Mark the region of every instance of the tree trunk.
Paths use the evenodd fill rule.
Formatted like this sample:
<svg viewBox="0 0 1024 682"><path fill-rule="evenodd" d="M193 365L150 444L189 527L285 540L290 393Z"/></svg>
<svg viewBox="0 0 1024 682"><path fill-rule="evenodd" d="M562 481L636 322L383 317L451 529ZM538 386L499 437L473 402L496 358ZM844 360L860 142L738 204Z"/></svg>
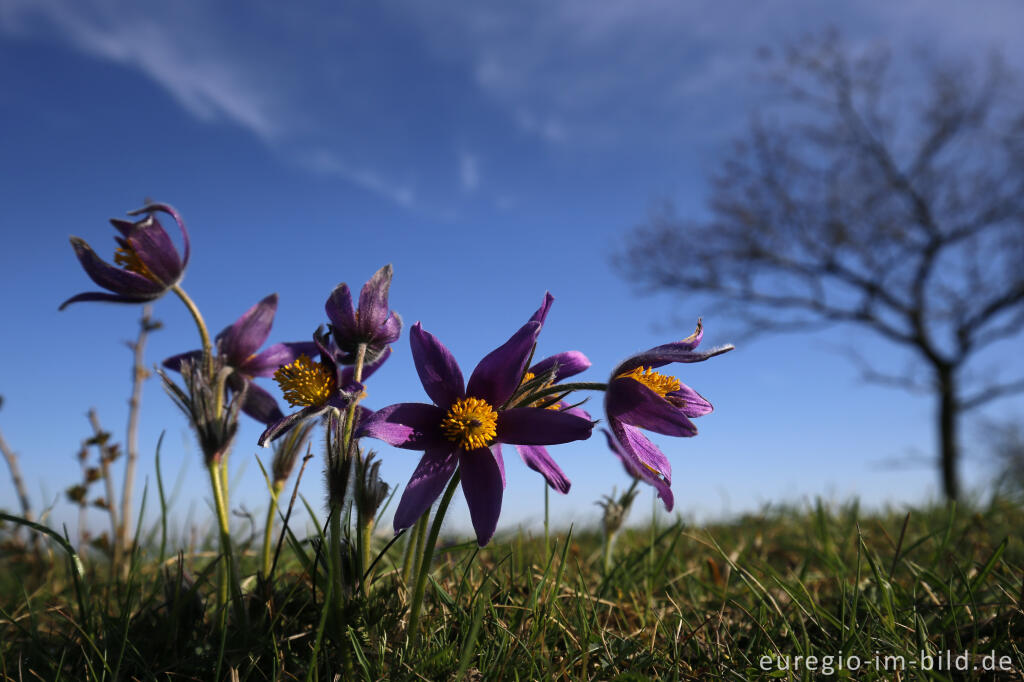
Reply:
<svg viewBox="0 0 1024 682"><path fill-rule="evenodd" d="M939 399L937 418L940 455L940 467L944 494L948 500L957 500L959 495L959 482L957 472L957 461L959 453L957 438L957 430L959 415L959 407L957 399L955 370L953 366L944 365L937 368L938 395Z"/></svg>

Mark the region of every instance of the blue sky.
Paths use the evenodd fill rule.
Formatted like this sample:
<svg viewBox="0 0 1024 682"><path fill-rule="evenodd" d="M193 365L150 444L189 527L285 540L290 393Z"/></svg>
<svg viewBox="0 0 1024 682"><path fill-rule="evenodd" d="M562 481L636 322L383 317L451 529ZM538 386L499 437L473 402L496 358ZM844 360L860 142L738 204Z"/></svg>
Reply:
<svg viewBox="0 0 1024 682"><path fill-rule="evenodd" d="M266 294L279 291L281 302L272 340L304 340L324 321L323 302L341 280L356 288L385 262L395 264L392 304L409 325L418 320L450 347L466 371L524 322L549 289L557 298L537 353L582 349L595 365L584 377L599 381L623 356L688 334L703 315L709 345L726 343L737 324L701 300L638 296L608 265L616 244L660 202L671 199L681 215L702 215L707 176L729 142L773 93L754 73L758 46L778 46L834 24L854 50L888 40L899 58L939 44L943 58L978 58L1000 48L1011 65L1024 63L1018 36L1024 10L1018 3L915 2L826 5L815 2L702 2L344 3L246 3L246 15L223 3L132 3L115 0L0 0L0 203L3 207L0 267L7 313L0 342L0 430L19 454L36 508L54 503L54 520L74 518L60 493L80 476L74 455L89 426L83 414L94 405L109 430L124 432L130 356L121 342L134 335L138 308L82 304L57 313L63 299L93 287L73 257L66 238L79 235L109 259L114 231L105 222L153 198L177 206L189 225L194 255L184 284L216 332ZM852 327L813 336L768 337L677 375L716 404L694 440L658 440L673 461L677 510L702 517L759 508L763 503L860 495L868 504L912 502L936 493L930 399L863 385L837 349L852 344L883 366L900 368L907 358ZM154 379L144 397L141 477L153 478L152 451L165 428L164 475L183 480L174 508L180 519L208 520L204 472L183 421ZM552 517L559 525L596 519L595 499L628 481L599 438L553 450L575 486L567 497L552 496ZM508 487L500 530L538 521L542 512L542 481L508 451ZM370 384L369 406L423 400L404 333L394 356ZM255 511L266 504L254 444L260 428L246 422L231 459L238 474L232 503ZM155 304L165 328L150 339L149 362L198 346L189 318L175 299ZM386 481L401 486L414 467L416 455L381 447ZM965 424L965 480L976 485L984 480L976 429ZM308 471L302 490L316 506L322 490L318 463ZM1020 399L993 404L992 416L1020 414ZM0 508L18 506L7 480L0 482ZM454 504L453 525L469 520L462 502Z"/></svg>

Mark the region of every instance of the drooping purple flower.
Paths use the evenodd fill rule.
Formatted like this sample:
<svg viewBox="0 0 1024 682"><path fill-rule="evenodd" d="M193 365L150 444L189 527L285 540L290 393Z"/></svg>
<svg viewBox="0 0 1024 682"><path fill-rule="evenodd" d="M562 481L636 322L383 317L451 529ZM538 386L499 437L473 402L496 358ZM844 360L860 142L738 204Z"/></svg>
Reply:
<svg viewBox="0 0 1024 682"><path fill-rule="evenodd" d="M309 355L301 354L291 363L278 368L273 375L283 392L285 400L293 407L301 407L298 411L283 417L268 426L257 440L260 447L278 438L303 421L325 414L330 410L344 411L354 399L363 394L364 385L354 380L354 367L340 367L335 360L339 353L320 328L314 334L314 344L319 354L319 362L314 362ZM375 361L363 367L363 380L369 378L390 356L392 348L388 347ZM360 406L357 411L356 422L360 421L371 412Z"/></svg>
<svg viewBox="0 0 1024 682"><path fill-rule="evenodd" d="M507 408L505 404L518 388L542 324L530 320L505 343L481 360L465 385L460 367L446 347L418 323L409 331L412 356L424 389L434 404L401 403L382 408L362 422L359 435L375 437L399 448L425 451L402 496L393 521L396 532L409 527L433 504L457 469L480 547L487 544L495 532L505 485L504 465L500 444L549 445L590 438L593 425L589 420L564 412L534 407Z"/></svg>
<svg viewBox="0 0 1024 682"><path fill-rule="evenodd" d="M632 474L656 487L667 509L671 511L673 500L669 487L671 483L671 465L663 453L639 429L645 429L668 436L691 437L698 433L691 419L710 413L713 408L709 401L674 377L653 370L669 364L700 362L732 350L734 346L728 345L703 352L695 351L702 338L702 325L699 320L695 332L681 341L656 347L630 357L613 370L605 396L605 408L611 433L608 437L611 448L622 460Z"/></svg>
<svg viewBox="0 0 1024 682"><path fill-rule="evenodd" d="M524 384L538 377L542 377L554 371L543 387L553 385L564 379L583 372L591 366L589 359L580 351L567 351L550 356L536 363L529 368L523 378ZM563 494L569 493L571 482L550 455L545 447L538 445L515 445L516 450L528 467L541 474L552 488ZM578 407L572 407L560 400L547 408L562 411L591 421L590 414ZM543 325L554 299L550 293L546 293L543 303L530 319Z"/></svg>
<svg viewBox="0 0 1024 682"><path fill-rule="evenodd" d="M136 222L120 219L110 219L111 224L121 233L115 239L119 246L114 253L114 266L102 260L84 240L73 236L69 238L76 255L85 271L96 284L112 293L88 292L75 295L61 304L60 309L81 301L100 301L124 303L143 303L157 299L181 280L190 256L190 240L183 221L174 209L165 204L151 203L141 209L130 212L130 216L145 215ZM184 255L180 257L170 237L155 216L155 212L163 212L171 216L179 226L183 237Z"/></svg>
<svg viewBox="0 0 1024 682"><path fill-rule="evenodd" d="M278 294L271 294L253 306L232 324L216 336L216 352L233 371L229 377L227 388L236 392L246 391L241 410L253 418L265 424L270 424L283 418L283 414L271 394L251 381L256 377L271 377L279 367L293 363L301 354L312 355L318 351L314 342L294 342L273 344L260 353L256 352L269 336L278 303ZM198 362L202 355L202 351L194 350L167 358L163 363L164 367L178 372L183 360Z"/></svg>
<svg viewBox="0 0 1024 682"><path fill-rule="evenodd" d="M319 355L319 361L314 362L309 355L299 355L292 364L279 368L273 375L273 380L277 382L291 406L300 410L284 417L266 427L258 440L260 446L265 447L267 443L284 435L303 421L324 415L331 410L341 412L347 409L352 400L364 393L365 386L355 380L355 370L350 367L342 368L335 361L338 352L321 328L313 332L313 342ZM384 363L392 353L389 346L373 363L362 368L362 379L369 379ZM356 412L356 424L371 412L360 406Z"/></svg>
<svg viewBox="0 0 1024 682"><path fill-rule="evenodd" d="M399 338L402 324L400 316L388 308L388 296L393 270L390 264L377 271L363 287L360 293L358 308L353 307L351 292L347 284L339 284L331 293L325 305L326 313L330 321L330 330L336 346L341 352L337 360L341 364L355 364L360 343L366 345L364 362L372 363L383 353L385 349Z"/></svg>

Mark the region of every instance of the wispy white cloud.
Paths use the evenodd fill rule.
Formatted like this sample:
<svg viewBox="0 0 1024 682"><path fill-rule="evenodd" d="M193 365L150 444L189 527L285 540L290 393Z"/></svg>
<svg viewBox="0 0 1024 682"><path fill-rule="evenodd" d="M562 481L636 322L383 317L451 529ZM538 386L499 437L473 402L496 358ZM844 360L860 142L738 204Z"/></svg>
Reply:
<svg viewBox="0 0 1024 682"><path fill-rule="evenodd" d="M326 150L301 109L288 103L302 98L293 96L286 84L300 80L284 67L277 68L271 58L229 44L228 35L233 28L200 6L186 6L180 3L163 3L143 8L121 0L0 0L0 33L28 36L39 30L55 31L83 53L136 70L166 90L187 113L204 122L222 121L245 129L286 158L316 173L334 176L403 207L414 207L417 195L410 184L389 181L380 171L347 161L338 153Z"/></svg>
<svg viewBox="0 0 1024 682"><path fill-rule="evenodd" d="M321 149L299 156L300 163L310 170L319 174L336 176L404 207L414 207L416 203L416 192L412 186L386 180L376 172L365 168L356 168L345 162L328 150Z"/></svg>
<svg viewBox="0 0 1024 682"><path fill-rule="evenodd" d="M222 119L241 126L264 140L273 141L284 128L283 113L274 106L271 95L261 89L250 71L240 68L229 59L208 49L211 42L203 34L201 18L192 18L196 30L173 32L167 28L176 23L119 3L86 1L71 3L58 0L2 0L3 29L9 32L25 32L34 21L48 23L79 49L92 56L114 62L139 71L167 90L182 107L199 119L208 121Z"/></svg>
<svg viewBox="0 0 1024 682"><path fill-rule="evenodd" d="M974 56L995 46L1021 54L1018 27L1024 23L1024 4L1010 0L994 0L981 7L952 0L910 0L906 2L823 5L815 0L783 0L771 3L752 3L747 0L680 2L673 0L566 0L557 3L535 0L501 4L438 0L427 5L411 0L399 5L438 52L468 64L480 90L503 106L515 126L550 143L633 145L647 137L661 142L707 136L709 124L726 134L731 126L745 124L747 108L741 101L751 89L749 76L757 47L791 43L831 25L838 26L851 42L882 38L895 45L930 45L935 35Z"/></svg>

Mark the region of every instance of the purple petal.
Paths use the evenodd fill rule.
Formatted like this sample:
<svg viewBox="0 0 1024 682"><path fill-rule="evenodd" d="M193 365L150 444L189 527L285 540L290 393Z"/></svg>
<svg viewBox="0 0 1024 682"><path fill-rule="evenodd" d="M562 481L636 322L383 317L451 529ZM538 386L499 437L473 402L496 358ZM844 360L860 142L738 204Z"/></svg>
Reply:
<svg viewBox="0 0 1024 682"><path fill-rule="evenodd" d="M543 325L554 299L550 292L546 292L541 306L528 321L534 321Z"/></svg>
<svg viewBox="0 0 1024 682"><path fill-rule="evenodd" d="M305 355L311 359L318 354L318 346L313 342L289 342L273 344L258 354L249 357L235 367L241 371L251 376L271 377L282 366L292 363L301 355Z"/></svg>
<svg viewBox="0 0 1024 682"><path fill-rule="evenodd" d="M465 391L462 373L455 359L444 345L433 335L423 330L418 321L412 328L409 336L413 359L422 384L427 394L435 404L446 409L457 400L465 396Z"/></svg>
<svg viewBox="0 0 1024 682"><path fill-rule="evenodd" d="M88 244L83 240L77 237L71 237L70 241L77 257L88 276L99 286L123 296L154 298L165 290L164 286L141 275L110 264L100 259Z"/></svg>
<svg viewBox="0 0 1024 682"><path fill-rule="evenodd" d="M490 447L490 448L500 471L502 487L506 487L505 467L502 452L501 443L495 442Z"/></svg>
<svg viewBox="0 0 1024 682"><path fill-rule="evenodd" d="M180 372L182 361L187 360L194 362L198 362L202 356L202 351L198 350L191 351L175 355L168 358L163 361L162 366L171 370Z"/></svg>
<svg viewBox="0 0 1024 682"><path fill-rule="evenodd" d="M592 364L585 355L578 351L569 351L550 356L542 360L528 370L536 376L548 371L553 367L558 366L554 381L557 382L580 373L589 368Z"/></svg>
<svg viewBox="0 0 1024 682"><path fill-rule="evenodd" d="M506 402L520 384L529 357L541 328L540 322L530 321L522 327L501 346L484 357L474 370L468 382L467 391L468 395L480 398L497 408Z"/></svg>
<svg viewBox="0 0 1024 682"><path fill-rule="evenodd" d="M501 509L504 485L501 467L496 458L496 454L488 447L459 452L459 467L461 474L461 483L479 545L484 547L494 535Z"/></svg>
<svg viewBox="0 0 1024 682"><path fill-rule="evenodd" d="M680 390L668 393L666 397L670 402L678 407L682 413L688 417L693 418L699 417L713 412L713 407L709 401L685 384L681 384Z"/></svg>
<svg viewBox="0 0 1024 682"><path fill-rule="evenodd" d="M127 237L135 227L136 223L131 221L115 218L108 221L120 232L123 237Z"/></svg>
<svg viewBox="0 0 1024 682"><path fill-rule="evenodd" d="M394 528L396 532L411 527L430 507L439 496L455 471L459 459L451 447L426 450L403 493L394 517Z"/></svg>
<svg viewBox="0 0 1024 682"><path fill-rule="evenodd" d="M419 403L398 403L379 409L362 423L358 432L358 437L373 437L384 441L396 447L420 450L435 449L451 445L440 430L440 423L445 414L445 410L434 405Z"/></svg>
<svg viewBox="0 0 1024 682"><path fill-rule="evenodd" d="M124 303L132 304L143 303L151 301L156 297L152 296L128 296L95 292L89 292L76 295L66 300L59 306L58 310L62 310L73 303L90 301L99 302Z"/></svg>
<svg viewBox="0 0 1024 682"><path fill-rule="evenodd" d="M701 341L703 336L702 323L698 320L697 328L693 334L680 341L655 347L631 357L622 363L611 373L611 377L617 377L638 367L647 367L656 368L672 363L689 363L700 362L734 349L733 345L727 345L699 353L694 350Z"/></svg>
<svg viewBox="0 0 1024 682"><path fill-rule="evenodd" d="M617 418L609 417L608 422L616 439L631 462L639 469L645 469L654 474L660 475L665 478L666 482L671 483L671 464L667 458L639 429L622 423Z"/></svg>
<svg viewBox="0 0 1024 682"><path fill-rule="evenodd" d="M274 397L268 392L251 381L247 381L247 387L241 408L244 413L267 426L283 419L283 415Z"/></svg>
<svg viewBox="0 0 1024 682"><path fill-rule="evenodd" d="M620 376L610 382L605 397L605 407L609 418L615 418L624 423L643 428L665 435L681 437L688 437L697 435L696 426L683 414L681 410L635 379Z"/></svg>
<svg viewBox="0 0 1024 682"><path fill-rule="evenodd" d="M238 367L245 363L263 344L269 335L278 304L278 297L276 293L267 296L249 309L231 325L218 334L216 338L219 352L227 358L230 365Z"/></svg>
<svg viewBox="0 0 1024 682"><path fill-rule="evenodd" d="M569 407L569 403L561 402L559 404L559 410L563 413L573 415L591 422L594 421L591 415L586 411L580 407Z"/></svg>
<svg viewBox="0 0 1024 682"><path fill-rule="evenodd" d="M328 406L312 406L303 408L297 412L288 415L268 426L261 435L258 440L258 445L266 448L266 444L282 436L293 428L302 421L306 419L318 416L327 410Z"/></svg>
<svg viewBox="0 0 1024 682"><path fill-rule="evenodd" d="M360 293L358 323L359 327L369 333L375 332L389 318L388 301L389 288L393 274L393 267L389 264L377 271L364 285Z"/></svg>
<svg viewBox="0 0 1024 682"><path fill-rule="evenodd" d="M180 266L182 271L187 267L190 257L190 239L183 220L178 212L172 207L166 204L158 203L151 203L142 208L128 213L128 215L138 215L144 213L151 214L158 211L170 215L177 224L182 234L183 242L183 255Z"/></svg>
<svg viewBox="0 0 1024 682"><path fill-rule="evenodd" d="M540 473L545 479L550 487L563 494L568 493L571 483L564 473L553 460L545 448L541 446L535 446L515 445L516 449L529 468Z"/></svg>
<svg viewBox="0 0 1024 682"><path fill-rule="evenodd" d="M125 238L139 259L158 281L169 287L180 280L183 270L183 265L172 241L155 216L151 215L136 224L136 228Z"/></svg>
<svg viewBox="0 0 1024 682"><path fill-rule="evenodd" d="M376 331L374 335L375 342L385 345L393 343L399 339L402 326L402 317L393 311L386 320Z"/></svg>
<svg viewBox="0 0 1024 682"><path fill-rule="evenodd" d="M498 414L497 429L497 441L519 445L550 445L588 439L591 434L593 426L592 422L561 411L527 407L503 410Z"/></svg>
<svg viewBox="0 0 1024 682"><path fill-rule="evenodd" d="M639 479L655 487L658 495L663 501L667 511L671 511L674 506L674 497L669 485L665 480L643 467L637 467L630 459L621 446L606 429L601 429L606 437L609 447L618 457L629 475Z"/></svg>
<svg viewBox="0 0 1024 682"><path fill-rule="evenodd" d="M357 325L355 311L352 304L351 291L346 283L340 283L331 293L325 305L325 311L330 322L337 334L343 337L351 337L357 333Z"/></svg>

